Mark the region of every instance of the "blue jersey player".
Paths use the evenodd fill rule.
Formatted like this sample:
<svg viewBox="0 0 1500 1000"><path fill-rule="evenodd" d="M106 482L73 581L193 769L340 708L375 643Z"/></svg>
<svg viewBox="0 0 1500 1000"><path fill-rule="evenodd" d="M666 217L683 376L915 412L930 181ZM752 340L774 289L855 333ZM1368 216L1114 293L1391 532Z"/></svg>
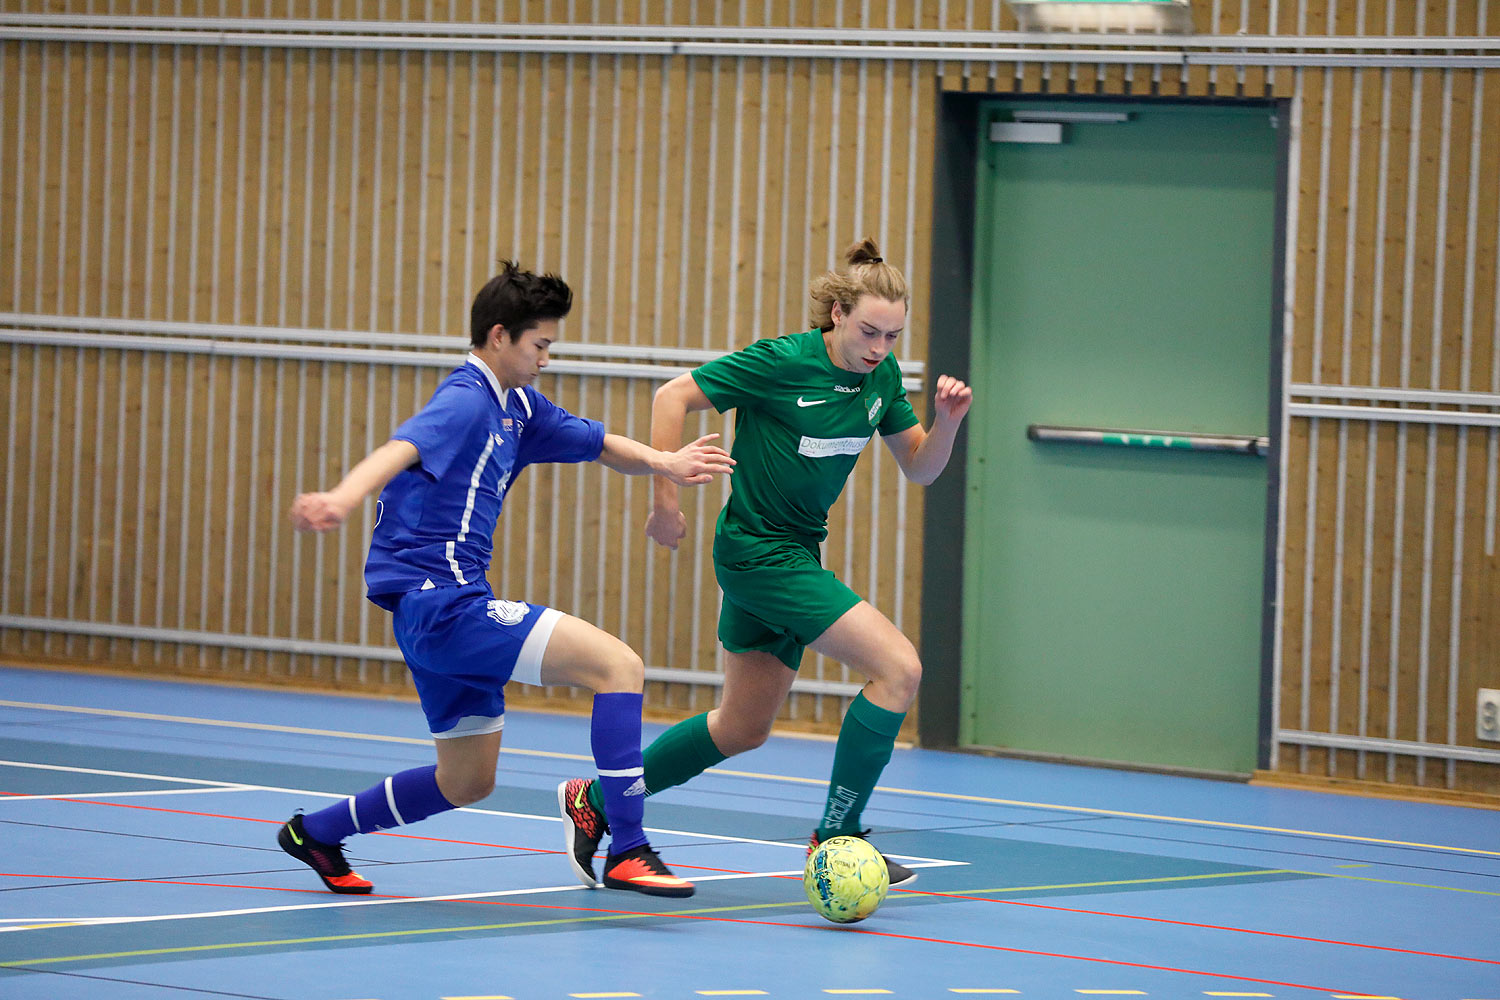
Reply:
<svg viewBox="0 0 1500 1000"><path fill-rule="evenodd" d="M493 790L504 717L503 685L511 679L534 685L574 684L594 690L591 743L612 839L604 870L604 885L659 896L690 896L695 887L672 874L651 848L642 828L645 792L640 741L644 669L640 657L621 640L576 617L522 601L496 600L486 579L496 522L508 488L526 464L596 461L627 475L657 475L691 486L731 472L732 459L706 437L672 453L606 432L600 423L573 415L544 398L530 383L548 362L548 351L571 304L571 290L559 277L532 273L507 260L474 299L471 315L472 353L439 386L430 401L329 491L297 496L289 514L300 530L331 531L370 494L380 491L365 575L369 600L392 613L395 637L412 675L436 748L436 765L406 770L323 810L294 816L279 830L279 846L314 870L332 892L369 894L373 885L349 868L342 843L350 835L401 826L483 799Z"/></svg>

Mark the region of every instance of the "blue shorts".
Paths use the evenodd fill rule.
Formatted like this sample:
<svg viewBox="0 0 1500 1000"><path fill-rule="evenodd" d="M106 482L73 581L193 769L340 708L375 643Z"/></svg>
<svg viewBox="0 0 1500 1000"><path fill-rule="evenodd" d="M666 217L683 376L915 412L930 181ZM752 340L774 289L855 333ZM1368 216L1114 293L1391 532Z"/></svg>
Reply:
<svg viewBox="0 0 1500 1000"><path fill-rule="evenodd" d="M395 608L393 625L396 641L404 656L434 738L450 738L500 732L504 721L504 686L509 679L539 686L541 661L560 612L530 603L494 600L488 581L456 587L438 587L404 593Z"/></svg>

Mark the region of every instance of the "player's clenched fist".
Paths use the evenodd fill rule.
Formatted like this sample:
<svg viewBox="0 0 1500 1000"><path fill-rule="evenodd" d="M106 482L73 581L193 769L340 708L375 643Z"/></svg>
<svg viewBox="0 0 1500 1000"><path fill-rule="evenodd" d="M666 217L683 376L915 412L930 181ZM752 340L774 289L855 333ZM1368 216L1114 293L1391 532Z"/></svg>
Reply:
<svg viewBox="0 0 1500 1000"><path fill-rule="evenodd" d="M303 494L295 498L290 509L290 518L293 525L297 530L320 532L330 530L342 524L347 514L347 510L335 500L331 493L320 492Z"/></svg>
<svg viewBox="0 0 1500 1000"><path fill-rule="evenodd" d="M961 380L947 375L940 375L937 380L935 400L936 416L946 421L956 423L966 415L972 403L972 389Z"/></svg>

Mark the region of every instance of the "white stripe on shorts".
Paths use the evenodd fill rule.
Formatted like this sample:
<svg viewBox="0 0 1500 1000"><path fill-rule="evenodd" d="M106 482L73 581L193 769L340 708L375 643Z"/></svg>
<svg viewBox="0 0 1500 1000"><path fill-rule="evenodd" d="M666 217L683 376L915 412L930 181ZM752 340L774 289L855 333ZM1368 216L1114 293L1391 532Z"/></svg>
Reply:
<svg viewBox="0 0 1500 1000"><path fill-rule="evenodd" d="M541 673L541 664L552 633L557 623L562 618L562 613L556 609L544 608L522 646L511 674L510 680L535 686L542 686Z"/></svg>

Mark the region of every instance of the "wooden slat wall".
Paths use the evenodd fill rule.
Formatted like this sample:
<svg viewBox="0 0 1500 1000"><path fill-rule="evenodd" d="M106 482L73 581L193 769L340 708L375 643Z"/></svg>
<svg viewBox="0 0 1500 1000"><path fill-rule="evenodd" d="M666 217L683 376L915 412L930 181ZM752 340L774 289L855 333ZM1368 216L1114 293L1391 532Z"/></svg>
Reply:
<svg viewBox="0 0 1500 1000"><path fill-rule="evenodd" d="M0 310L419 332L462 333L468 298L501 253L565 273L580 297L568 336L604 342L726 348L801 325L806 281L857 233L876 232L917 286L906 356L923 358L932 142L937 91L1290 98L1295 181L1287 330L1291 381L1495 391L1500 82L1495 71L875 62L687 57L425 54L4 43L0 48ZM320 540L292 537L280 515L293 491L330 481L432 391L433 369L0 346L7 479L25 490L5 499L4 612L387 645L385 621L358 598L363 526ZM1283 728L1473 745L1473 689L1500 686L1495 644L1494 431L1290 418L1285 466L1280 721ZM646 486L586 468L528 472L497 541L496 589L551 601L625 635L654 666L712 667L714 604L707 542L719 496L695 497L689 543L676 557L643 545ZM1014 29L1004 4L408 3L341 0L302 5L228 1L153 11L178 15L801 26L813 37L845 27ZM913 633L917 625L920 491L900 488L892 462L871 452L834 515L828 559ZM1497 0L1199 0L1194 13L1200 34L1483 35L1500 22ZM169 665L187 672L401 690L398 665L3 631L0 653ZM1280 770L1493 791L1493 766L1284 747ZM548 376L544 390L627 434L646 434L650 381ZM708 705L712 690L659 684L651 704L675 714ZM831 728L841 712L837 699L799 697L788 718ZM132 4L99 2L91 12L139 13ZM814 662L804 672L841 680L833 664ZM4 0L4 10L44 10L42 3ZM869 524L907 528L874 539Z"/></svg>
<svg viewBox="0 0 1500 1000"><path fill-rule="evenodd" d="M867 231L914 277L927 269L915 222L929 194L915 167L925 133L886 125L918 118L934 91L923 67L700 58L389 53L14 43L0 47L0 86L8 126L1 135L0 226L17 248L0 278L0 311L375 330L464 334L469 298L503 254L565 274L578 294L564 337L589 341L725 349L805 326L806 281ZM6 500L5 613L390 647L386 617L361 600L360 571L369 518L327 538L296 536L285 527L284 508L295 491L327 485L428 397L441 373L430 369L7 345L0 349L4 431L24 494ZM688 499L691 541L677 556L644 543L648 487L592 468L530 470L513 491L492 574L499 592L554 604L624 635L653 666L715 670L717 602L708 545L724 489ZM920 491L906 489L886 455L864 458L831 525L828 560L903 625L916 628L919 540L888 529L920 522ZM15 656L147 665L221 677L405 690L399 664L10 630L0 633L0 652ZM543 380L551 398L636 437L648 434L652 380L559 376ZM712 687L655 684L652 707L678 713L712 704ZM839 698L797 696L787 717L827 728L843 714ZM905 338L905 356L923 357L926 333L919 313ZM839 665L811 657L805 676L849 681ZM729 420L705 414L700 429L729 432ZM857 141L833 157L835 131ZM75 467L98 482L77 489Z"/></svg>

